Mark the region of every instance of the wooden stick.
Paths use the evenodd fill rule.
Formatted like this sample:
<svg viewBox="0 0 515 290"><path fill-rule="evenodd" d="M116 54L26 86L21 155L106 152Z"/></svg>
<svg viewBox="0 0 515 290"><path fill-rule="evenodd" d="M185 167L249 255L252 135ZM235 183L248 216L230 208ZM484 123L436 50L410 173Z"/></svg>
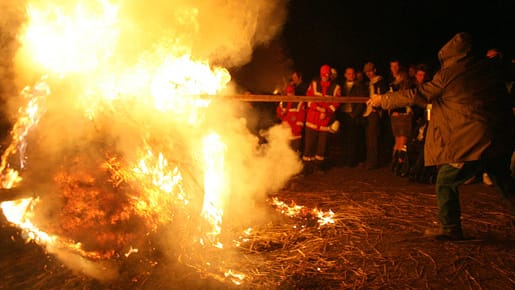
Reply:
<svg viewBox="0 0 515 290"><path fill-rule="evenodd" d="M238 95L224 95L220 96L206 95L200 96L203 98L216 100L216 99L221 97L222 99L231 100L245 101L250 102L278 102L282 101L287 102L324 102L347 103L366 103L369 97L346 97L348 96L341 97L319 96L294 96L272 95L261 95L243 94Z"/></svg>

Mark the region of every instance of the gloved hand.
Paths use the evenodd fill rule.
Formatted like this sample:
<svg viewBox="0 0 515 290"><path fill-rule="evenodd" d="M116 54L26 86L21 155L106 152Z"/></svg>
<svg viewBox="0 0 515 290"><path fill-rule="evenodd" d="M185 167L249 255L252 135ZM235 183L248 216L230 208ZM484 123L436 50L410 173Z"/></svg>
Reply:
<svg viewBox="0 0 515 290"><path fill-rule="evenodd" d="M381 105L381 100L382 96L377 94L375 94L370 97L371 98L367 101L367 105L369 105L373 107L380 107Z"/></svg>

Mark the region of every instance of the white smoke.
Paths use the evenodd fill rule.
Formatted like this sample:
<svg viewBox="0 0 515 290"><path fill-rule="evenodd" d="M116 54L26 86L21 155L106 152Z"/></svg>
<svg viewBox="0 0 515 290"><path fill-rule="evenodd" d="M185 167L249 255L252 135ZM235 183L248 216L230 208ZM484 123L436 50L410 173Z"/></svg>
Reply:
<svg viewBox="0 0 515 290"><path fill-rule="evenodd" d="M175 0L173 1L130 1L121 11L122 17L133 20L138 25L130 30L130 35L123 36L131 39L132 46L145 48L149 45L155 44L155 40L162 39L164 34L171 40L185 43L192 51L193 59L208 59L213 63L227 67L238 66L245 64L250 60L253 48L257 45L269 42L281 29L286 17L286 0L258 0L254 1L220 0L207 1L199 0Z"/></svg>

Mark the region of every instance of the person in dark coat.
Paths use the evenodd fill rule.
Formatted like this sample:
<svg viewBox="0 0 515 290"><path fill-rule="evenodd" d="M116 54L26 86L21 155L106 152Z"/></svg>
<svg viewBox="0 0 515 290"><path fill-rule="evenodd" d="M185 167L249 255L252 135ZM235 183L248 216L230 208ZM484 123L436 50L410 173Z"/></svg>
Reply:
<svg viewBox="0 0 515 290"><path fill-rule="evenodd" d="M502 69L494 62L485 58L473 49L472 35L463 32L457 34L441 48L438 54L441 67L431 81L413 89L373 96L368 103L373 106L380 106L387 109L416 104L420 101L426 101L432 105L431 115L424 148L426 166L435 165L439 167L436 182L436 189L438 212L441 228L437 230L428 230L427 233L435 236L439 240L459 240L464 239L462 231L458 186L484 168L493 181L494 185L507 201L510 210L514 211L515 197L515 181L510 174L510 157L515 147L515 118L511 109L510 100L503 82Z"/></svg>
<svg viewBox="0 0 515 290"><path fill-rule="evenodd" d="M365 121L365 136L366 156L365 165L366 169L378 169L383 163L380 157L385 154L380 154L391 150L391 144L385 144L384 140L389 138L384 138L389 134L385 134L385 128L391 127L387 112L385 112L379 108L375 108L371 106L367 106L364 113L362 115ZM385 79L380 75L378 75L375 64L371 62L367 62L364 66L363 70L368 80L369 96L386 92L388 89L388 85Z"/></svg>
<svg viewBox="0 0 515 290"><path fill-rule="evenodd" d="M355 167L359 164L357 163L364 161L364 156L361 156L361 149L365 146L364 131L362 116L366 108L364 103L342 103L336 113L337 117L341 124L342 132L339 136L343 149L341 160L342 166ZM370 95L365 84L364 84L356 79L356 70L352 67L346 67L344 73L345 80L341 87L342 97L361 97Z"/></svg>

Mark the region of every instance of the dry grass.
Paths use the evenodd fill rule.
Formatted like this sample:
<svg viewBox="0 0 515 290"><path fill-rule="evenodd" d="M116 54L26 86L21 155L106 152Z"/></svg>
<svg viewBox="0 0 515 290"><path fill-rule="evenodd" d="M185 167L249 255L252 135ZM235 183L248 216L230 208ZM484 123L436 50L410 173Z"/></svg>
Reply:
<svg viewBox="0 0 515 290"><path fill-rule="evenodd" d="M335 213L334 223L320 226L309 212L295 217L288 217L277 212L277 216L266 223L253 225L249 234L243 234L243 229L233 229L225 235L240 243L228 242L225 250L205 249L191 249L177 256L177 261L164 261L156 252L147 257L135 256L123 261L119 280L103 284L62 267L53 257L47 256L35 245L21 245L18 237L9 243L3 239L1 270L5 273L0 289L26 288L39 289L237 289L366 289L374 288L391 289L432 289L436 288L483 289L514 289L515 282L514 228L512 218L502 206L494 190L481 185L472 185L462 190L464 227L466 233L476 236L474 240L463 242L436 242L422 235L424 229L434 224L436 208L431 185L411 184L404 180L392 180L384 171L364 178L358 174L354 177L344 169L329 172L330 176L313 176L300 181L274 196L287 203L292 201L309 209L331 210ZM230 280L241 281L234 276L225 276L224 272L230 269L246 276L238 287ZM342 181L333 175L348 174ZM4 226L2 233L14 230ZM220 260L220 256L231 258Z"/></svg>

